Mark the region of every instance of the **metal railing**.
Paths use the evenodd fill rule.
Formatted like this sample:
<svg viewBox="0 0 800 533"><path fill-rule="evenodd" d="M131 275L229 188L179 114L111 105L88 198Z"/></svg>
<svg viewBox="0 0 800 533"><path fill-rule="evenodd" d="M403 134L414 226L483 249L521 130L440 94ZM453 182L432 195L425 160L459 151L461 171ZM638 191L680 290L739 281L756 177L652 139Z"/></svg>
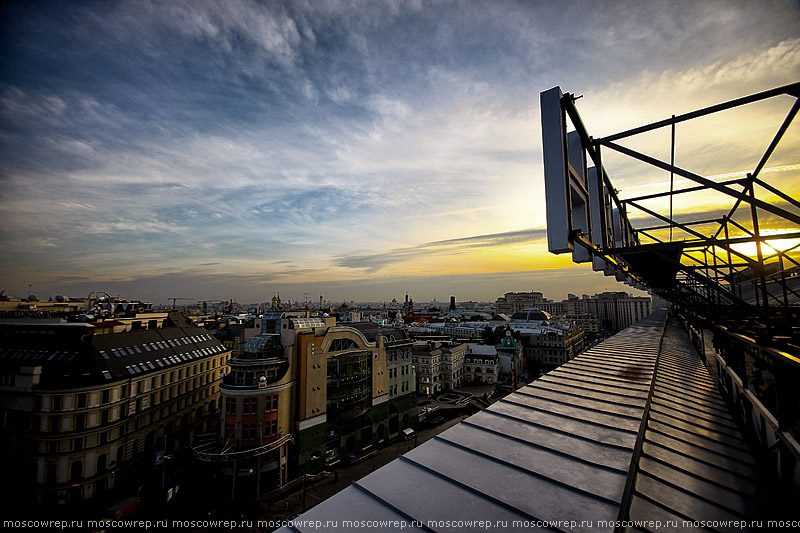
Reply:
<svg viewBox="0 0 800 533"><path fill-rule="evenodd" d="M707 367L718 383L720 391L751 450L769 478L781 489L781 496L788 502L800 496L800 400L800 359L785 352L759 344L756 340L723 327L688 316L681 316L690 339L704 359Z"/></svg>

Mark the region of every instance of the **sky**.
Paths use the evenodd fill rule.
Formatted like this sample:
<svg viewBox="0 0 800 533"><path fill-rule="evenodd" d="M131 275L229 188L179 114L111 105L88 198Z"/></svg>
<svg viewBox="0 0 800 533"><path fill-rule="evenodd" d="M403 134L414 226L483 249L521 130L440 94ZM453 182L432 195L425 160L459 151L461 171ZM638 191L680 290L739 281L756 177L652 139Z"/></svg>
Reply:
<svg viewBox="0 0 800 533"><path fill-rule="evenodd" d="M5 2L0 11L0 288L12 296L84 296L94 290L162 303L174 297L204 300L267 301L276 292L293 301L324 294L327 300L386 301L409 294L416 300L493 300L509 291L538 290L557 300L575 294L631 289L562 256L547 253L538 94L556 85L576 95L584 123L596 137L800 80L800 6L795 1L605 1L601 2L475 1L129 1L121 2ZM679 126L678 161L709 177L752 170L793 101L786 96L721 119L721 125ZM800 186L800 136L794 124L763 175L794 196ZM663 187L665 176L611 155L605 162L617 187L631 195ZM669 134L661 131L630 144L668 158ZM699 200L676 211L715 209L713 199Z"/></svg>

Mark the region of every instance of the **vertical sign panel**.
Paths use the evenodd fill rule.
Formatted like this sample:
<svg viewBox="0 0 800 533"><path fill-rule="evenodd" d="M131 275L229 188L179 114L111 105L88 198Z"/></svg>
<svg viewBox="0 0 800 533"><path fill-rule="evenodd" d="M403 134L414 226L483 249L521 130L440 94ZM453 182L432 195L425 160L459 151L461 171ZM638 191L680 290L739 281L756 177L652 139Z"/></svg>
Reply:
<svg viewBox="0 0 800 533"><path fill-rule="evenodd" d="M566 132L565 119L561 104L562 93L559 87L555 87L540 94L542 130L542 137L546 203L548 250L553 253L563 253L573 251L573 246L569 240L570 226L567 165Z"/></svg>

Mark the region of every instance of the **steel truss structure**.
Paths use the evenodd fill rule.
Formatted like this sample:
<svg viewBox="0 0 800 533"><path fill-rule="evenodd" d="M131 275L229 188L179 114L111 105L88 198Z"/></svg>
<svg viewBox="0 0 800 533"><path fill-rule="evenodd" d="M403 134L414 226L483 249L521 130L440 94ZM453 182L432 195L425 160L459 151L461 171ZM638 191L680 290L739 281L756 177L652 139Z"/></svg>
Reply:
<svg viewBox="0 0 800 533"><path fill-rule="evenodd" d="M771 475L794 494L800 495L800 356L800 244L777 244L776 239L800 239L800 201L762 179L766 166L800 109L800 81L600 138L591 137L576 108L577 97L555 87L541 94L548 246L551 253L572 253L573 262L591 262L595 270L665 298L683 319L691 339L713 374L746 436ZM691 120L770 99L792 97L792 106L751 172L734 174L734 179L710 179L675 164L675 126ZM669 185L652 194L621 198L602 163L608 149L670 174ZM663 128L671 128L670 162L663 160L619 144L622 140ZM674 213L675 202L702 195L701 206L712 196L726 207L709 213ZM674 183L675 175L694 183L676 190ZM766 225L781 228L781 235L765 232ZM645 204L653 199L660 203L658 209ZM740 246L750 244L752 252Z"/></svg>
<svg viewBox="0 0 800 533"><path fill-rule="evenodd" d="M800 267L798 245L785 249L770 245L779 239L800 239L800 202L762 179L762 172L800 108L800 81L597 139L591 136L580 118L574 94L562 94L558 87L542 93L542 117L550 251L555 253L572 252L575 262L593 261L594 267L638 287L648 289L701 318L710 320L776 348L800 356ZM674 164L676 124L768 99L788 96L795 98L792 107L752 171L742 177L723 181L713 180ZM670 189L642 196L621 199L603 165L603 149L611 150L670 173ZM671 128L671 161L665 161L621 145L618 141L663 128ZM730 200L730 208L714 216L673 215L673 203L689 196L712 193ZM773 225L794 228L790 233L766 234L762 229L765 213ZM669 199L669 213L661 212L644 204L649 200ZM675 190L673 184L676 175L698 185ZM750 242L756 249L754 257L743 252L741 246ZM631 221L646 221L644 227L634 227ZM568 120L575 130L567 133Z"/></svg>

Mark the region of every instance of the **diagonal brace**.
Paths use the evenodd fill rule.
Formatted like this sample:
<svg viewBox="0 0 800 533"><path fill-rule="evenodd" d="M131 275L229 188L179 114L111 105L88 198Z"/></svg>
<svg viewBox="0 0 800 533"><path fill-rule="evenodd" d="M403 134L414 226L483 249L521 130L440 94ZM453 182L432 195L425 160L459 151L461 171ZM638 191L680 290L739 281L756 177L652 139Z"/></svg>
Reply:
<svg viewBox="0 0 800 533"><path fill-rule="evenodd" d="M775 206L765 201L758 199L715 182L699 175L628 148L619 145L610 141L605 141L604 145L619 152L669 172L673 172L681 176L738 199L751 205L758 207L800 225L800 216Z"/></svg>

